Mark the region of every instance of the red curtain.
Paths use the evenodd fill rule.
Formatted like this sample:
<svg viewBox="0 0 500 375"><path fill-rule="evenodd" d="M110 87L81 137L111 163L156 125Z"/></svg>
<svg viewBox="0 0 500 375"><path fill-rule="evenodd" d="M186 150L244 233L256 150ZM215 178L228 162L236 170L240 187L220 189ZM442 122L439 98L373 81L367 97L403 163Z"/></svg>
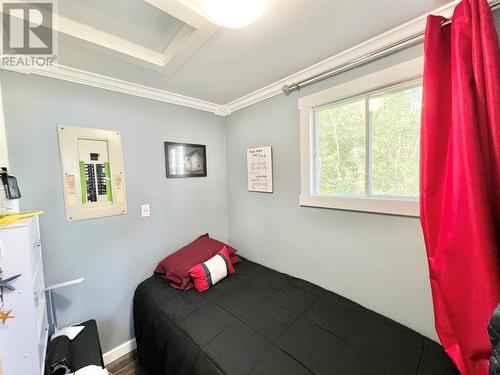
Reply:
<svg viewBox="0 0 500 375"><path fill-rule="evenodd" d="M487 333L487 323L500 298L500 55L498 38L490 9L486 0L465 0L456 7L451 25L442 27L443 18L432 16L428 18L425 42L424 92L421 137L421 178L420 193L421 219L426 245L433 298L437 333L445 349L462 373L470 375L487 374L488 362L491 351Z"/></svg>

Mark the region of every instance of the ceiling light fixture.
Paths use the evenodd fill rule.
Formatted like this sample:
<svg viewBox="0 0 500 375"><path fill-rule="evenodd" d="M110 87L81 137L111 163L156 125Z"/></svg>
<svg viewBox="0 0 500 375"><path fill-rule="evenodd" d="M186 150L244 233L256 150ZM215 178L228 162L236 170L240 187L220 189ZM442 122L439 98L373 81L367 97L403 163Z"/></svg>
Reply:
<svg viewBox="0 0 500 375"><path fill-rule="evenodd" d="M206 13L215 23L228 28L242 28L254 22L263 12L267 4L267 0L202 0L203 7Z"/></svg>

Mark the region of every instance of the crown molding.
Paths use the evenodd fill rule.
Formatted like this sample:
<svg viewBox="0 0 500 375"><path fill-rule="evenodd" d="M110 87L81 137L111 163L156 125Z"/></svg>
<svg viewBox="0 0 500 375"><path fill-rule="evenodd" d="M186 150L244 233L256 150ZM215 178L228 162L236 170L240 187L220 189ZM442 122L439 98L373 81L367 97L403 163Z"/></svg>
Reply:
<svg viewBox="0 0 500 375"><path fill-rule="evenodd" d="M427 13L421 16L348 49L293 74L226 104L226 106L231 113L278 95L283 93L282 88L284 85L299 81L324 72L350 61L361 57L380 48L390 45L397 41L424 31L426 26ZM429 12L430 14L443 16L449 18L459 1L457 0Z"/></svg>
<svg viewBox="0 0 500 375"><path fill-rule="evenodd" d="M19 73L37 75L61 80L99 88L130 95L168 103L199 110L214 113L220 112L219 105L214 103L146 86L105 76L66 66L58 65L59 66L42 69L30 69L18 70L2 68L2 69Z"/></svg>
<svg viewBox="0 0 500 375"><path fill-rule="evenodd" d="M231 112L226 105L220 105L216 108L218 109L214 112L216 115L224 117L229 115Z"/></svg>
<svg viewBox="0 0 500 375"><path fill-rule="evenodd" d="M227 116L234 112L283 93L282 89L283 85L302 80L340 65L409 36L419 33L425 30L427 14L426 14L368 40L300 71L226 104L218 104L122 80L62 65L48 69L34 69L18 70L4 69L20 73L33 74L91 86L113 91L209 112L219 116ZM443 16L449 18L459 1L456 0L431 12L431 14ZM209 24L207 33L214 32L217 27ZM183 39L190 39L189 35L185 32ZM180 39L179 44L187 45ZM167 60L170 56L163 56ZM162 1L158 0L157 6ZM203 29L202 25L198 30Z"/></svg>

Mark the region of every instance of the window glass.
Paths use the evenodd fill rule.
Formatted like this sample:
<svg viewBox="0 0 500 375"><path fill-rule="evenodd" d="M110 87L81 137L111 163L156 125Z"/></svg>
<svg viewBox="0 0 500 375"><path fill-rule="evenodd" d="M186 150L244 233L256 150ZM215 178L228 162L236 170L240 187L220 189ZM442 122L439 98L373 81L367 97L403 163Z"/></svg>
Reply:
<svg viewBox="0 0 500 375"><path fill-rule="evenodd" d="M316 167L316 190L318 194L333 195L364 195L365 186L365 99L330 106L316 111L316 155L315 159Z"/></svg>
<svg viewBox="0 0 500 375"><path fill-rule="evenodd" d="M422 87L420 86L409 87L370 98L371 132L371 194L375 196L417 197L419 188L419 171L420 123L422 92Z"/></svg>
<svg viewBox="0 0 500 375"><path fill-rule="evenodd" d="M419 187L419 142L422 87L420 83L410 83L379 92L370 93L358 98L317 108L314 112L314 149L312 162L314 171L314 190L317 195L379 197L417 198Z"/></svg>

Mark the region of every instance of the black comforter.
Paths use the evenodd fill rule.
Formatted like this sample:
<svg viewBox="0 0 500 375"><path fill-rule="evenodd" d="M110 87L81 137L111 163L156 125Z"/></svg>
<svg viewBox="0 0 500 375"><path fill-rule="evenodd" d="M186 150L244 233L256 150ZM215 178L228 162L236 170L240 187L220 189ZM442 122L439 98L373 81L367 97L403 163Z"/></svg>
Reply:
<svg viewBox="0 0 500 375"><path fill-rule="evenodd" d="M220 282L207 292L200 293L195 290L179 291L172 288L159 276L152 276L139 285L134 296L134 320L139 359L152 375L181 374L271 374L394 375L425 375L458 374L457 370L438 344L403 326L340 296L307 282L275 271L250 261L246 260L235 266L236 273Z"/></svg>

